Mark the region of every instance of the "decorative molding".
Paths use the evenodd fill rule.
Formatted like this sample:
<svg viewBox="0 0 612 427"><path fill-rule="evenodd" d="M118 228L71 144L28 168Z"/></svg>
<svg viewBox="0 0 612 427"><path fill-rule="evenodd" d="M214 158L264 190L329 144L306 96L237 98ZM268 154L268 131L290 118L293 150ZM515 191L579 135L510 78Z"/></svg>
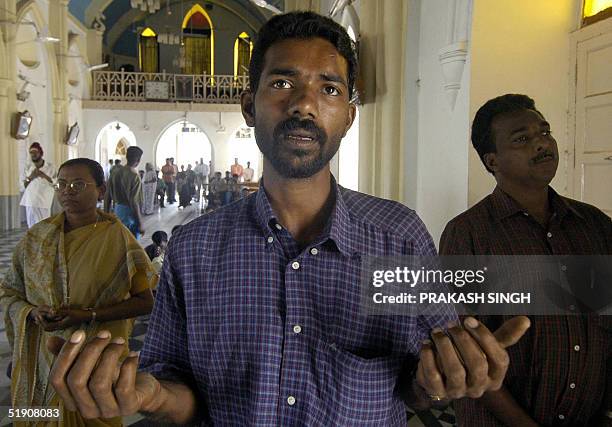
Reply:
<svg viewBox="0 0 612 427"><path fill-rule="evenodd" d="M439 51L439 58L444 78L444 87L450 107L454 109L455 104L458 93L461 87L461 81L466 60L468 51L468 45L467 41L462 41L445 47Z"/></svg>
<svg viewBox="0 0 612 427"><path fill-rule="evenodd" d="M468 55L471 24L471 16L473 0L451 0L448 4L447 39L447 45L439 50L439 59L442 69L444 80L443 86L446 93L451 110L454 109L455 104L458 93L461 88L461 81L466 60Z"/></svg>

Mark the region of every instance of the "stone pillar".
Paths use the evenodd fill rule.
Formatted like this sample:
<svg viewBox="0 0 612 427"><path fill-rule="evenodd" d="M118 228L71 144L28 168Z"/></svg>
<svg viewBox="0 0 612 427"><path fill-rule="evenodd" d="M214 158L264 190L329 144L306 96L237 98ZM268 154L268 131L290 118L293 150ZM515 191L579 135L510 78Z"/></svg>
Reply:
<svg viewBox="0 0 612 427"><path fill-rule="evenodd" d="M0 1L0 19L8 22L1 25L0 54L0 180L0 230L4 231L20 227L20 206L19 179L20 173L18 165L18 142L11 135L11 128L12 118L16 110L16 88L15 84L16 74L16 52L14 44L14 39L17 27L9 21L14 21L16 12L16 4L14 0Z"/></svg>
<svg viewBox="0 0 612 427"><path fill-rule="evenodd" d="M68 0L50 0L49 5L49 29L52 34L61 39L56 48L56 56L57 72L52 83L53 109L53 141L55 145L55 157L53 161L56 167L57 167L69 158L69 152L68 147L64 142L67 130L68 122L68 114L69 100L67 94L67 79L66 66L68 51Z"/></svg>

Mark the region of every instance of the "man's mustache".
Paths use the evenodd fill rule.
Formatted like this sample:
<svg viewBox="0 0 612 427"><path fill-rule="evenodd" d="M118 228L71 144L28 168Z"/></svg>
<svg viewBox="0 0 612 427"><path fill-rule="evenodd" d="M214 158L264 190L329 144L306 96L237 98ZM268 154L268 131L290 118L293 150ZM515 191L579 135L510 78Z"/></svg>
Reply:
<svg viewBox="0 0 612 427"><path fill-rule="evenodd" d="M553 151L551 150L546 150L541 152L532 159L533 162L536 163L548 156L554 158L555 156Z"/></svg>
<svg viewBox="0 0 612 427"><path fill-rule="evenodd" d="M275 140L279 139L291 132L299 130L312 134L314 139L318 141L320 144L325 142L327 140L327 136L324 130L319 127L311 120L302 120L295 118L290 118L281 122L275 127L273 135Z"/></svg>

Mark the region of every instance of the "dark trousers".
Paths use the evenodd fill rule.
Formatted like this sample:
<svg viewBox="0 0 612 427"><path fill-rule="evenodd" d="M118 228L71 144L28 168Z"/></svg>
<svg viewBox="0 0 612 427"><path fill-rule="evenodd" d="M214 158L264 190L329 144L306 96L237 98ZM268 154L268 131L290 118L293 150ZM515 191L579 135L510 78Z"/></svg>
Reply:
<svg viewBox="0 0 612 427"><path fill-rule="evenodd" d="M168 203L172 203L176 202L175 193L176 195L176 183L172 182L166 182L167 188L166 187L167 195L167 199Z"/></svg>

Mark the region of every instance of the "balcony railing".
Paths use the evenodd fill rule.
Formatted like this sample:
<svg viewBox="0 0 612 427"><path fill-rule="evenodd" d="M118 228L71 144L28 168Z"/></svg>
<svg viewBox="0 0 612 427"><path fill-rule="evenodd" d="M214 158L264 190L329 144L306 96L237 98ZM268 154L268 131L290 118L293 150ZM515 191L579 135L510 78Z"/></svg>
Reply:
<svg viewBox="0 0 612 427"><path fill-rule="evenodd" d="M191 75L159 73L149 73L114 71L93 71L93 89L92 100L137 102L148 101L165 102L163 101L223 104L239 104L242 91L248 87L249 81L248 76L218 75ZM152 81L157 82L166 82L166 84L158 85L147 83ZM147 85L149 89L147 94Z"/></svg>

